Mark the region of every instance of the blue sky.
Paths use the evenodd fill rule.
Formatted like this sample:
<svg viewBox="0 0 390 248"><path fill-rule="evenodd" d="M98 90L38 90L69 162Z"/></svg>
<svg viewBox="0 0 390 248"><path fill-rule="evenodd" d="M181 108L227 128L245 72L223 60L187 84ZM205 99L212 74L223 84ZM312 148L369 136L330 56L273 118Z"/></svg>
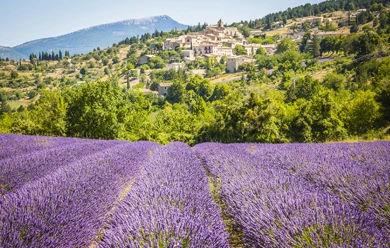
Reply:
<svg viewBox="0 0 390 248"><path fill-rule="evenodd" d="M229 23L236 21L253 19L262 17L269 13L275 12L307 3L318 3L322 0L266 0L243 0L239 1L203 0L188 1L182 0L139 0L135 1L131 0L0 0L0 46L15 46L31 40L42 38L57 36L92 26L102 24L136 18L140 18L164 14L168 15L180 23L194 25L199 22L213 24L220 18Z"/></svg>

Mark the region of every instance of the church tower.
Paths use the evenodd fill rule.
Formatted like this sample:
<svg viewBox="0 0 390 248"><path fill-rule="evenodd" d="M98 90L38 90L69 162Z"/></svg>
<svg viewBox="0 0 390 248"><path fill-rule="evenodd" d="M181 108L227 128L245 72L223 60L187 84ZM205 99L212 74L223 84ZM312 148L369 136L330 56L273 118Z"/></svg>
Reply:
<svg viewBox="0 0 390 248"><path fill-rule="evenodd" d="M224 24L221 18L218 22L218 27L219 29L224 28Z"/></svg>

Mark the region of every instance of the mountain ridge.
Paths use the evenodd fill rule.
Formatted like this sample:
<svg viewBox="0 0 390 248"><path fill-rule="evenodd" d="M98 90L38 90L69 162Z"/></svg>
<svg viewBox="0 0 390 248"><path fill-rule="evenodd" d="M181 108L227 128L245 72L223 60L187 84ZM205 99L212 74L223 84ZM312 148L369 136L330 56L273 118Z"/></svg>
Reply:
<svg viewBox="0 0 390 248"><path fill-rule="evenodd" d="M189 27L176 21L167 15L159 15L135 19L129 19L115 22L92 26L62 35L28 41L19 45L10 48L6 47L9 51L10 59L27 59L31 53L37 54L40 52L63 51L68 50L72 54L79 54L89 52L98 47L107 47L124 39L130 37L154 32L156 29L160 31L169 31L175 28L184 29ZM7 57L0 53L1 58Z"/></svg>
<svg viewBox="0 0 390 248"><path fill-rule="evenodd" d="M12 48L13 47L1 46L0 44L0 58L19 59L24 59L28 58L28 56L24 56L26 55L20 53Z"/></svg>

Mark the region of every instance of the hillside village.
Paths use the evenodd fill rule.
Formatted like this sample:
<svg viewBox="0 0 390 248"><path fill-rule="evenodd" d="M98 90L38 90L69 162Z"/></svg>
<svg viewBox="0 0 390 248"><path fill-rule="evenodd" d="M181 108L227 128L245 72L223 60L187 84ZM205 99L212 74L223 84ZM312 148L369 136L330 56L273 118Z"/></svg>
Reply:
<svg viewBox="0 0 390 248"><path fill-rule="evenodd" d="M136 86L146 93L151 93L162 96L159 92L164 92L164 90L155 88L151 90L146 86L152 84L149 73L153 70L185 70L191 74L207 77L216 82L226 82L233 81L241 77L240 65L247 63L256 63L255 55L264 53L268 56L272 56L276 53L278 44L286 38L298 43L304 38L306 32L310 31L310 40L314 37L323 38L331 36L345 36L350 34L350 26L354 24L358 15L367 10L360 9L353 12L341 11L319 16L312 16L290 20L285 25L281 22L274 22L271 29L254 29L250 31L246 38L243 34L243 23L236 26L226 26L221 18L214 26L205 26L204 30L178 35L174 35L156 43L148 41L147 46L139 46L139 50L135 52L134 45L130 46L118 45L103 51L99 49L85 55L73 55L71 59L68 55L61 63L46 61L46 65L51 68L52 73L45 73L49 80L55 78L63 78L66 69L66 78L75 78L79 85L87 79L82 75L86 70L92 78L106 80L110 74L120 70L116 67L122 60L125 65L129 59L129 53L135 54L138 59L133 58L132 63L135 71L132 77L123 74L119 75L119 81L124 85ZM2 73L0 77L0 82L5 79L7 74L17 70L22 75L29 75L28 71L33 69L33 62L21 60L22 61L10 61L7 65L3 60ZM148 64L152 58L159 60L162 51L173 53L155 68L150 68ZM200 59L209 63L218 64L222 59L224 66L217 72L211 71L209 67L199 66ZM111 63L99 58L102 53L109 51L109 58L113 59ZM337 27L331 30L319 30L326 25ZM168 89L172 82L164 82L163 88ZM26 104L30 101L24 100L21 104ZM173 34L180 33L180 30L175 30ZM272 72L273 68L267 68L268 72ZM379 15L378 11L374 13L375 17ZM258 40L262 40L261 44L256 44ZM35 67L40 62L36 61ZM235 76L228 76L230 74Z"/></svg>
<svg viewBox="0 0 390 248"><path fill-rule="evenodd" d="M168 51L180 49L183 59L182 63L174 62L168 65L168 69L185 69L187 64L195 63L195 57L200 57L206 60L211 59L215 61L220 61L222 57L226 57L226 73L234 73L240 71L240 65L246 63L255 63L256 61L253 56L257 53L260 53L259 49L264 49L267 56L273 56L276 52L278 43L283 39L290 39L297 42L301 41L308 30L305 31L305 25L310 31L310 40L315 36L321 39L326 37L337 36L345 36L350 34L350 28L343 28L354 24L358 15L368 10L360 9L353 12L344 12L331 15L333 17L319 16L306 17L295 21L291 21L286 27L287 31L276 33L277 40L275 40L275 44L255 44L248 41L237 27L230 27L224 26L224 22L220 19L216 26L207 26L205 30L198 32L189 33L178 37L166 39L163 45L163 49ZM280 22L274 23L273 30L251 30L250 37L266 36L267 31L277 31L285 27ZM340 28L330 31L320 31L318 26L331 24ZM138 60L139 65L147 64L150 58L155 56L147 53ZM245 55L235 55L234 50L237 46L241 47L245 50ZM165 83L161 87L166 90L171 84ZM159 92L165 92L165 91L159 88ZM380 14L376 11L375 16ZM205 75L206 71L201 71Z"/></svg>

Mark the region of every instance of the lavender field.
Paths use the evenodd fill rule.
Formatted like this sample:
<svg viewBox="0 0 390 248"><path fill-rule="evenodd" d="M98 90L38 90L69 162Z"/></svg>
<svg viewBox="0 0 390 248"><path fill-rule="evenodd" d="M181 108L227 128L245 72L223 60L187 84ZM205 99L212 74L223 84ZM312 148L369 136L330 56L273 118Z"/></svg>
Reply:
<svg viewBox="0 0 390 248"><path fill-rule="evenodd" d="M183 143L176 142L164 146L151 142L100 141L83 139L12 135L0 135L0 247L219 247L390 247L390 142L315 144L229 144L209 143L199 144L192 148Z"/></svg>

